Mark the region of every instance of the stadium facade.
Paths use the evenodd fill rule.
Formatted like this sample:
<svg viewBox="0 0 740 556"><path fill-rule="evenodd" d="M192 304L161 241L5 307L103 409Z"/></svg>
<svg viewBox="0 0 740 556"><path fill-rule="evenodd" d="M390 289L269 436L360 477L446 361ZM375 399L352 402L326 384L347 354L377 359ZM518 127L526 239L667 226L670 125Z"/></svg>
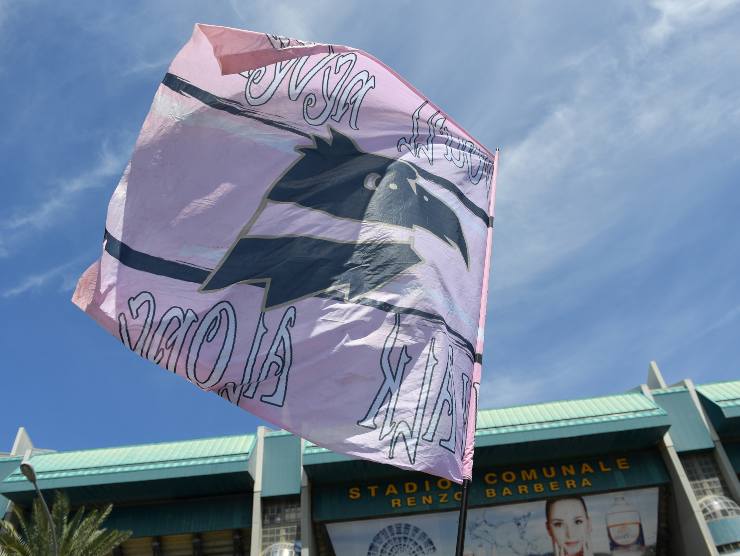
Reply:
<svg viewBox="0 0 740 556"><path fill-rule="evenodd" d="M474 476L470 497L465 554L471 556L528 556L553 554L697 556L740 553L740 381L695 385L689 379L667 387L655 363L650 366L647 383L625 394L479 411ZM134 532L116 555L263 555L412 556L453 554L460 492L450 481L355 459L320 448L290 434L260 427L254 434L176 442L63 452L36 449L21 428L10 453L0 458L0 510L14 504L27 508L35 495L33 487L18 470L22 457L29 453L42 491L65 490L74 505L115 504L107 525Z"/></svg>

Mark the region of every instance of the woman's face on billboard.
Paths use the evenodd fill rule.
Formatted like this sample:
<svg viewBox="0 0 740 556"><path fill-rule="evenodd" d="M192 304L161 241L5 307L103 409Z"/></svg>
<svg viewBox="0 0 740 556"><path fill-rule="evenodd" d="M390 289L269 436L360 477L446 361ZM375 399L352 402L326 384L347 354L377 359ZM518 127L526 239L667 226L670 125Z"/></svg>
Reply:
<svg viewBox="0 0 740 556"><path fill-rule="evenodd" d="M583 554L590 537L590 521L580 500L576 499L564 499L556 502L551 506L547 526L548 531L556 548L556 555L577 556Z"/></svg>

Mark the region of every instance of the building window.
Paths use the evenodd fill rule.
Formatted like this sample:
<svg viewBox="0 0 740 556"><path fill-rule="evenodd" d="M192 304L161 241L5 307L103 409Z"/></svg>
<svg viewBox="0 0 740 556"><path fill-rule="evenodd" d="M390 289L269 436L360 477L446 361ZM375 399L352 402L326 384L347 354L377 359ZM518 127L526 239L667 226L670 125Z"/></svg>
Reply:
<svg viewBox="0 0 740 556"><path fill-rule="evenodd" d="M740 517L740 505L732 499L726 484L720 472L719 467L712 453L703 453L680 456L681 461L698 502L699 507L706 522L731 518ZM736 542L717 546L718 553L726 555L740 555L740 543Z"/></svg>
<svg viewBox="0 0 740 556"><path fill-rule="evenodd" d="M740 506L731 499L721 495L709 495L699 500L699 506L702 512L704 518L707 522L725 518L740 517Z"/></svg>
<svg viewBox="0 0 740 556"><path fill-rule="evenodd" d="M264 554L271 556L292 556L296 553L295 549L300 540L300 520L301 516L300 501L299 497L263 498L262 505L262 550Z"/></svg>
<svg viewBox="0 0 740 556"><path fill-rule="evenodd" d="M740 542L734 542L717 547L719 555L720 554L735 555L740 554Z"/></svg>
<svg viewBox="0 0 740 556"><path fill-rule="evenodd" d="M728 489L722 477L715 459L712 453L684 455L680 458L696 498L699 499L712 495L729 496Z"/></svg>

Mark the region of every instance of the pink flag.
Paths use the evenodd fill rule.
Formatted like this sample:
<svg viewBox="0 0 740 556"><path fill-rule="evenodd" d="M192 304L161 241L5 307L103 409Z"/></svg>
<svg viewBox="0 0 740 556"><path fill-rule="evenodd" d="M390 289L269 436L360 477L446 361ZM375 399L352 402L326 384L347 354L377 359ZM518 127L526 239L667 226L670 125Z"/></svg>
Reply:
<svg viewBox="0 0 740 556"><path fill-rule="evenodd" d="M102 257L81 276L73 301L133 351L262 418L333 451L442 476L457 482L471 475L474 422L480 367L473 368L481 345L494 190L495 157L427 99L381 62L361 50L207 25L196 25L192 38L174 59L155 97L126 170L110 201Z"/></svg>

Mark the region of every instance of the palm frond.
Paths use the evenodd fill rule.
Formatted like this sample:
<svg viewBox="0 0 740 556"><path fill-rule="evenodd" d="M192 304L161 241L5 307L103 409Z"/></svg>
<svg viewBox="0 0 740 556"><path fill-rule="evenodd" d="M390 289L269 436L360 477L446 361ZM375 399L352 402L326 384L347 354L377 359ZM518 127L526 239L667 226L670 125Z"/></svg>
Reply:
<svg viewBox="0 0 740 556"><path fill-rule="evenodd" d="M132 531L106 530L102 530L98 536L90 543L88 548L89 552L87 556L103 556L112 552L114 548L115 548L124 542L132 535Z"/></svg>
<svg viewBox="0 0 740 556"><path fill-rule="evenodd" d="M131 531L108 530L102 526L112 510L112 505L86 511L84 506L77 509L72 518L69 517L71 505L67 496L57 491L51 511L60 556L106 556L131 536ZM39 498L35 498L28 516L19 508L14 507L15 518L18 523L18 530L10 521L0 521L0 556L46 556L53 553L52 531L48 517Z"/></svg>
<svg viewBox="0 0 740 556"><path fill-rule="evenodd" d="M1 549L0 555L7 554L7 555L32 556L28 546L19 534L11 522L4 520L0 520L0 551Z"/></svg>

